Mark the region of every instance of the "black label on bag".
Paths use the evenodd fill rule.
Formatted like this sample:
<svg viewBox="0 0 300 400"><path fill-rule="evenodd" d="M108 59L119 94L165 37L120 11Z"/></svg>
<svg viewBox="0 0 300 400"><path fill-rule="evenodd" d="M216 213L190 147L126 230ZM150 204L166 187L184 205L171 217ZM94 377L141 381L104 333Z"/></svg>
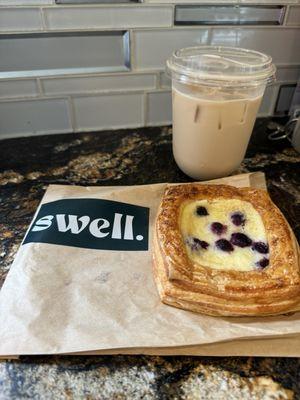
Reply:
<svg viewBox="0 0 300 400"><path fill-rule="evenodd" d="M23 244L34 242L46 243L85 248L106 250L139 251L148 249L149 208L109 200L91 199L65 199L43 204L40 209L29 231L24 240Z"/></svg>

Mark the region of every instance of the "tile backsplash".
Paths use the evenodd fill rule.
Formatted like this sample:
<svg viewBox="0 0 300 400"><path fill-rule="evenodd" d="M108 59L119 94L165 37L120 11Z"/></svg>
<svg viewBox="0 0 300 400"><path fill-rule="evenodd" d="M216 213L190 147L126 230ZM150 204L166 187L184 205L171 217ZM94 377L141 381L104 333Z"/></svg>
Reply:
<svg viewBox="0 0 300 400"><path fill-rule="evenodd" d="M78 1L71 5L56 4L55 0L0 0L0 138L41 134L169 124L172 116L171 105L171 83L164 71L166 60L174 50L182 47L209 44L245 47L268 53L272 56L277 66L277 81L267 89L259 112L261 116L286 114L288 103L300 74L300 0L267 1L249 0L224 0L218 1L210 0L203 2L199 0L147 0L141 3L119 4L82 4Z"/></svg>
<svg viewBox="0 0 300 400"><path fill-rule="evenodd" d="M74 130L78 131L99 130L97 129L122 128L143 126L144 121L143 118L144 110L143 93L134 93L124 93L114 94L108 93L95 96L73 97L74 108Z"/></svg>
<svg viewBox="0 0 300 400"><path fill-rule="evenodd" d="M232 5L175 5L175 25L236 25L243 24L250 25L254 24L259 25L279 25L283 23L286 7L275 5L240 5L237 8L234 4Z"/></svg>
<svg viewBox="0 0 300 400"><path fill-rule="evenodd" d="M44 134L62 132L70 132L72 128L69 111L68 101L65 99L39 99L33 100L26 99L22 100L8 101L1 102L0 109L0 116L1 136L6 137L12 137L25 135Z"/></svg>
<svg viewBox="0 0 300 400"><path fill-rule="evenodd" d="M139 70L164 69L166 60L172 53L176 49L184 47L204 44L208 44L210 32L210 30L205 28L191 29L171 28L169 29L159 29L155 30L151 29L142 29L144 30L136 29L133 33L133 39L134 47L133 51L134 63L134 67Z"/></svg>
<svg viewBox="0 0 300 400"><path fill-rule="evenodd" d="M69 32L28 34L0 35L0 77L17 77L32 76L39 77L45 75L70 74L76 72L86 73L90 71L123 71L128 69L130 62L125 55L129 51L128 36L127 31L115 31L111 32Z"/></svg>
<svg viewBox="0 0 300 400"><path fill-rule="evenodd" d="M123 74L109 74L84 76L66 77L43 79L40 81L45 95L59 95L84 94L102 92L111 92L139 90L151 90L156 89L156 85L157 75L154 73L141 73L137 74L131 73L127 73Z"/></svg>
<svg viewBox="0 0 300 400"><path fill-rule="evenodd" d="M40 10L37 8L24 8L26 9L18 8L1 8L0 13L0 32L11 32L17 31L21 32L26 31L38 31L42 29L42 20Z"/></svg>
<svg viewBox="0 0 300 400"><path fill-rule="evenodd" d="M146 7L138 5L133 6L129 5L125 5L111 6L107 5L103 7L88 6L84 7L59 7L45 8L43 12L45 21L46 28L50 30L105 29L115 29L137 27L168 27L172 25L172 19L173 13L171 7L161 6L150 6Z"/></svg>

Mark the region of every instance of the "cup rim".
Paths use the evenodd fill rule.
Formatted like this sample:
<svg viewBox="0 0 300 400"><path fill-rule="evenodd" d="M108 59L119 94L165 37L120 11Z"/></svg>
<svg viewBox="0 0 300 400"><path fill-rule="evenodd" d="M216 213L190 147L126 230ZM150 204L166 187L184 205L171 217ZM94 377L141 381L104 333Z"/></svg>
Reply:
<svg viewBox="0 0 300 400"><path fill-rule="evenodd" d="M206 45L202 46L187 47L175 50L170 58L166 61L166 71L168 76L181 82L214 86L254 86L272 83L275 79L276 68L272 61L272 57L266 54L253 50L242 48L226 46L215 46Z"/></svg>

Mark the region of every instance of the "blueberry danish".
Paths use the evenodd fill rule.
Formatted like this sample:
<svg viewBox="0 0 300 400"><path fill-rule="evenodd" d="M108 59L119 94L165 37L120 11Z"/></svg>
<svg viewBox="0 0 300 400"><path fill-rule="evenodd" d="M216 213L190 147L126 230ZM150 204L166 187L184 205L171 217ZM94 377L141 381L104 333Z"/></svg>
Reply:
<svg viewBox="0 0 300 400"><path fill-rule="evenodd" d="M299 247L294 235L285 218L263 189L239 188L223 185L188 184L171 186L166 189L157 217L154 238L154 271L159 293L163 302L180 308L217 316L251 316L274 315L300 309L300 288Z"/></svg>

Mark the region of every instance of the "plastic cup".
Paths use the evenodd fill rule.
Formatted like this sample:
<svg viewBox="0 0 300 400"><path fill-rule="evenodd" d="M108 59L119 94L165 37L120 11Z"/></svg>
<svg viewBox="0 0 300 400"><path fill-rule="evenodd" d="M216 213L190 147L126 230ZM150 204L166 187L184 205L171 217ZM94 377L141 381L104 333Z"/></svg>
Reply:
<svg viewBox="0 0 300 400"><path fill-rule="evenodd" d="M274 80L276 70L271 57L262 53L246 49L215 46L202 46L185 48L174 52L171 58L167 60L167 71L172 80L173 134L173 152L176 162L180 169L192 178L201 180L221 177L229 175L239 167L245 155L260 104L267 84Z"/></svg>

